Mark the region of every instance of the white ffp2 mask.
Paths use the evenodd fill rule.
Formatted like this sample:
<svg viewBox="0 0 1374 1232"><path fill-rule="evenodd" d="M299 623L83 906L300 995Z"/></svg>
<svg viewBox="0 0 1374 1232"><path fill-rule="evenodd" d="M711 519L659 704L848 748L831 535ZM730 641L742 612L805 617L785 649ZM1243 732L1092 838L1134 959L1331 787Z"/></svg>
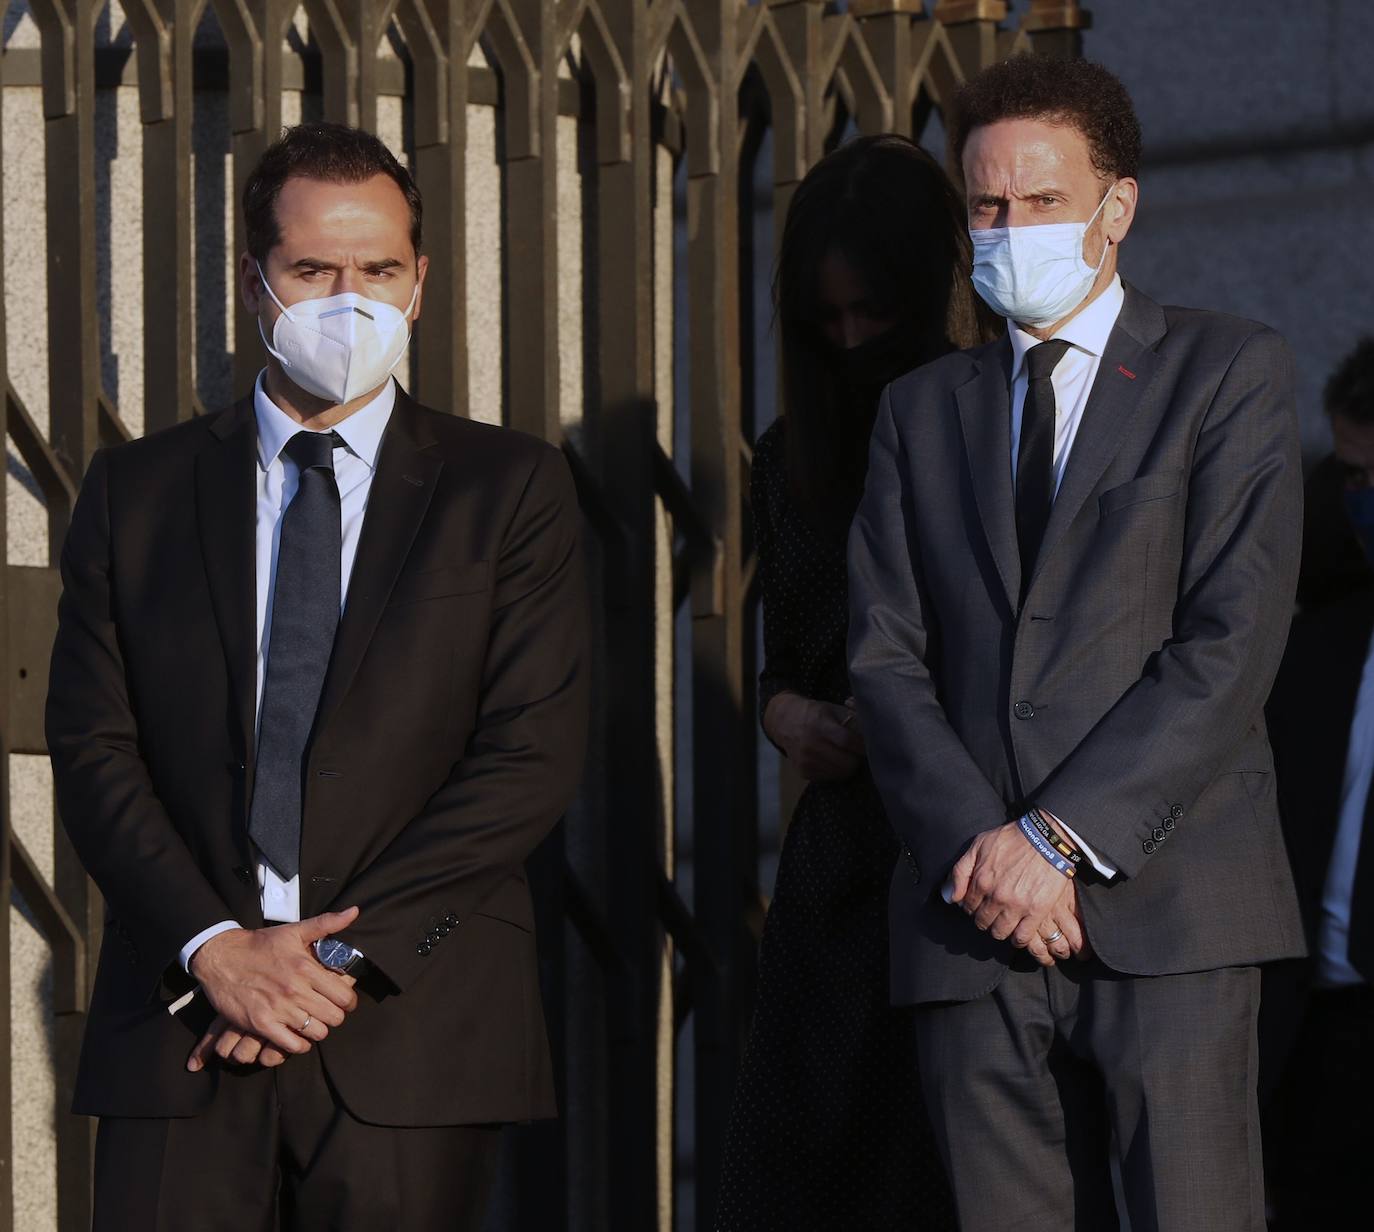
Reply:
<svg viewBox="0 0 1374 1232"><path fill-rule="evenodd" d="M1112 185L1089 220L1082 222L994 228L970 231L974 257L972 279L976 291L991 309L1012 321L1037 328L1057 323L1076 309L1088 295L1104 263L1110 245L1104 240L1103 253L1095 269L1083 260L1083 242L1087 231L1112 195Z"/></svg>
<svg viewBox="0 0 1374 1232"><path fill-rule="evenodd" d="M404 313L389 304L351 292L301 301L288 308L275 294L258 264L258 271L264 287L281 312L274 325L272 341L268 342L259 317L258 330L268 351L278 360L286 376L302 389L336 404L344 404L380 386L403 356L410 339L409 318L418 297L419 282Z"/></svg>

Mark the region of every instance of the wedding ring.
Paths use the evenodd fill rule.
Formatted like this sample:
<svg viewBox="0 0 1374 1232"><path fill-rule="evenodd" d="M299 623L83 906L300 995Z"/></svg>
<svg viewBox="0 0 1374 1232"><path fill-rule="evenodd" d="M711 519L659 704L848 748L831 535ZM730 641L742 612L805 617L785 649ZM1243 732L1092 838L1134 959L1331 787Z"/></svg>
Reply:
<svg viewBox="0 0 1374 1232"><path fill-rule="evenodd" d="M307 1016L306 1020L298 1030L298 1034L303 1034L308 1028L313 1021L313 1016Z"/></svg>
<svg viewBox="0 0 1374 1232"><path fill-rule="evenodd" d="M1060 939L1063 935L1061 930L1056 929L1052 934L1043 938L1046 944L1052 943Z"/></svg>

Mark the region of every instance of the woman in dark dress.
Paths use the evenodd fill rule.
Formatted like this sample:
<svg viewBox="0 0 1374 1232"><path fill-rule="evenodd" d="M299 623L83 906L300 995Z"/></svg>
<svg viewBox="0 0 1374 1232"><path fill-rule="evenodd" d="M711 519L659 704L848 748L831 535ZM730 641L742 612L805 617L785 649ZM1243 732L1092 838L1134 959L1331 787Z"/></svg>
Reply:
<svg viewBox="0 0 1374 1232"><path fill-rule="evenodd" d="M809 782L788 827L762 940L757 1009L737 1085L725 1149L716 1226L718 1232L943 1230L954 1228L953 1209L919 1095L909 1011L888 1005L887 891L900 850L868 773L846 668L847 601L846 534L861 492L878 397L889 380L954 348L975 345L993 330L969 285L970 251L963 202L936 162L917 146L898 136L857 139L819 162L797 189L787 214L774 292L783 352L785 414L760 437L754 451L751 496L762 592L765 651L759 699L764 731Z"/></svg>

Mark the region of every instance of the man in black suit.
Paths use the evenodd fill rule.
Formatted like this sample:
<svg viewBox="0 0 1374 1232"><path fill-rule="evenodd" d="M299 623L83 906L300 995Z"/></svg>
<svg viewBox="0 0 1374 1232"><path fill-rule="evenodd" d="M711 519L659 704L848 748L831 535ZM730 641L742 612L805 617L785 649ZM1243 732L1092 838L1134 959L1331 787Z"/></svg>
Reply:
<svg viewBox="0 0 1374 1232"><path fill-rule="evenodd" d="M1374 756L1374 546L1374 338L1366 338L1334 373L1324 394L1336 448L1309 479L1301 605L1267 711L1275 752L1281 818L1297 883L1311 957L1265 969L1260 1063L1268 1101L1265 1142L1271 1195L1281 1229L1354 1226L1368 1213L1367 1147L1374 1132L1374 841L1370 839Z"/></svg>
<svg viewBox="0 0 1374 1232"><path fill-rule="evenodd" d="M1136 209L1139 127L1122 83L1091 63L1018 55L968 82L957 102L953 144L963 160L978 292L1009 320L1007 338L944 358L894 381L881 398L865 492L850 538L851 674L875 779L909 856L894 871L890 909L893 1000L915 1005L921 1080L964 1230L1100 1231L1118 1226L1108 1150L1114 1138L1132 1227L1217 1232L1264 1227L1255 1056L1260 962L1302 953L1302 931L1276 813L1263 708L1288 632L1297 573L1301 475L1288 348L1271 329L1216 313L1162 307L1119 279L1115 261Z"/></svg>
<svg viewBox="0 0 1374 1232"><path fill-rule="evenodd" d="M63 589L46 722L61 817L107 904L107 922L74 1100L76 1112L98 1116L96 1228L446 1230L479 1227L501 1123L554 1115L524 861L567 806L580 772L585 725L586 618L576 499L562 455L541 441L419 407L390 379L420 308L427 259L420 253L420 198L408 173L372 135L330 124L295 127L265 153L243 193L249 251L241 259L241 289L271 356L252 395L230 408L95 455L62 554Z"/></svg>

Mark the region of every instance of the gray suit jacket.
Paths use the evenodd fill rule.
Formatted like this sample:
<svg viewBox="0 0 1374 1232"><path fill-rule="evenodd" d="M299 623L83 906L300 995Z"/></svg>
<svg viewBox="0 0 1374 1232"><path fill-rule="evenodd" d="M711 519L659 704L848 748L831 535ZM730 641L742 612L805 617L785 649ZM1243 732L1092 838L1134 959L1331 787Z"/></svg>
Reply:
<svg viewBox="0 0 1374 1232"><path fill-rule="evenodd" d="M1105 964L1125 974L1151 975L1253 963L1302 953L1303 934L1277 816L1263 707L1284 647L1296 585L1301 527L1301 471L1288 347L1267 327L1214 313L1162 307L1130 287L1096 377L1022 609L1010 457L1010 344L1005 339L939 360L898 379L881 398L865 494L850 537L850 669L875 778L908 856L895 870L890 905L893 1001L969 1000L994 988L1016 951L980 932L939 894L947 872L977 833L1002 824L1032 801L1057 815L1122 873L1112 882L1079 887L1090 940Z"/></svg>

